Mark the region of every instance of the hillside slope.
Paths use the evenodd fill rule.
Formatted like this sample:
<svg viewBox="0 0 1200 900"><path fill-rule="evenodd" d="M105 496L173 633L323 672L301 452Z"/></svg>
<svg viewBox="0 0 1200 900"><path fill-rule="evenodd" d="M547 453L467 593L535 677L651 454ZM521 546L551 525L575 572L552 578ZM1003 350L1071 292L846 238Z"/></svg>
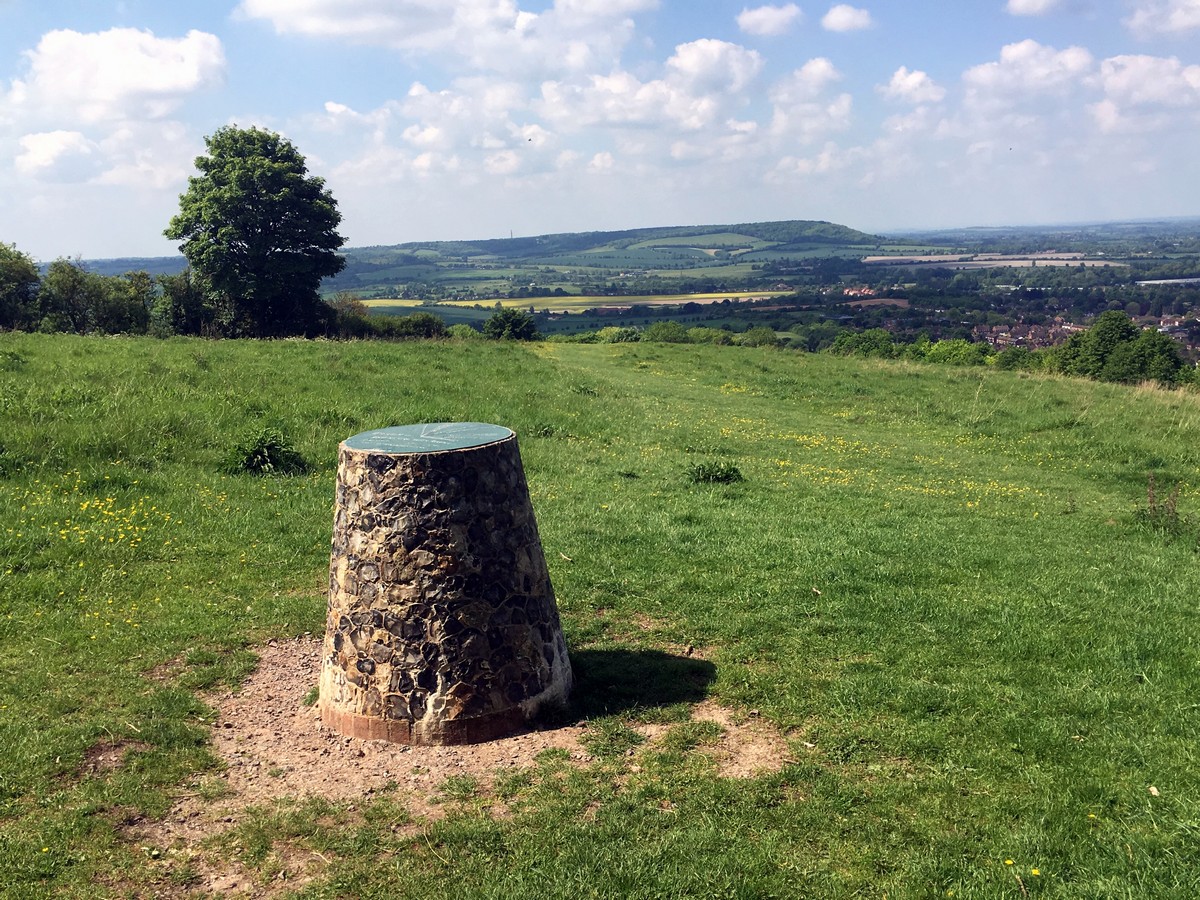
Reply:
<svg viewBox="0 0 1200 900"><path fill-rule="evenodd" d="M888 245L884 239L832 223L816 221L783 221L729 225L661 227L607 232L562 233L518 238L459 241L410 242L399 245L345 248L346 267L341 274L322 283L325 294L348 290L366 296L410 296L414 291L424 296L489 296L533 283L547 283L579 292L574 289L632 271L677 285L690 279L736 279L736 284L754 288L760 279L753 278L752 264L779 258L868 254ZM141 269L158 275L179 272L186 264L182 257L88 260L89 270L110 276Z"/></svg>
<svg viewBox="0 0 1200 900"><path fill-rule="evenodd" d="M16 896L148 893L233 867L261 886L303 874L313 896L782 896L1195 897L1200 785L1195 619L1200 407L1197 396L1036 376L703 346L200 341L0 334L0 543L3 547L0 677L0 882ZM240 684L265 640L323 632L336 447L345 436L377 426L439 420L490 421L516 429L579 687L566 719L586 729L586 753L551 752L484 778L448 777L433 796L414 797L406 769L392 770L393 787L346 804L278 795L252 811L228 811L224 764L209 755L214 716L202 697ZM783 768L751 778L722 777L713 753L723 726L688 720L702 698L787 736ZM310 462L309 474L288 478L227 475L229 453L276 432ZM203 841L157 844L140 836L183 795L204 801ZM340 743L347 768L370 764L373 747ZM284 781L266 764L255 777L265 788ZM704 477L734 469L744 481L710 484Z"/></svg>

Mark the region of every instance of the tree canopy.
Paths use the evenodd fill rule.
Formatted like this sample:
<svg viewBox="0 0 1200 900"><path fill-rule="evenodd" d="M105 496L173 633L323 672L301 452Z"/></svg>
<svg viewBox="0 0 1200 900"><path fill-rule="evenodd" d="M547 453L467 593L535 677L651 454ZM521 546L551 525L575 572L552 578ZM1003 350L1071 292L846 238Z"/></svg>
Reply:
<svg viewBox="0 0 1200 900"><path fill-rule="evenodd" d="M489 338L507 340L537 341L541 339L541 335L537 328L536 321L529 313L513 308L507 308L496 311L483 325L483 334Z"/></svg>
<svg viewBox="0 0 1200 900"><path fill-rule="evenodd" d="M1174 384L1179 381L1185 365L1177 343L1171 338L1154 330L1141 330L1120 310L1110 310L1101 314L1087 331L1075 334L1065 343L1051 352L1052 366L1063 373L1112 382L1133 383L1150 379L1166 384Z"/></svg>
<svg viewBox="0 0 1200 900"><path fill-rule="evenodd" d="M271 131L227 125L206 139L208 154L194 160L200 174L189 179L188 190L180 197L180 210L164 232L168 238L181 241L181 251L211 293L211 299L220 309L221 324L232 333L261 337L317 333L332 313L317 293L322 278L339 273L346 262L337 252L345 240L336 230L342 219L335 200L321 178L308 175L304 157L291 142Z"/></svg>
<svg viewBox="0 0 1200 900"><path fill-rule="evenodd" d="M34 323L37 315L37 296L40 278L37 267L32 258L12 246L0 243L0 328L25 328Z"/></svg>

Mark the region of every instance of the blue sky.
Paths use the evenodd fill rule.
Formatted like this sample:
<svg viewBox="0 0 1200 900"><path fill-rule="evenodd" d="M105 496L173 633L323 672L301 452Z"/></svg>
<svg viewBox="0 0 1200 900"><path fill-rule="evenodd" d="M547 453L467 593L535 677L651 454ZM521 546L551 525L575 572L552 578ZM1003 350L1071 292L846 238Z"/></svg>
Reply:
<svg viewBox="0 0 1200 900"><path fill-rule="evenodd" d="M348 245L780 219L825 219L869 231L972 225L1034 224L1200 215L1200 0L967 0L948 4L592 0L0 0L0 241L43 258L165 255L175 249L162 235L206 136L227 123L268 127L292 139L338 198Z"/></svg>

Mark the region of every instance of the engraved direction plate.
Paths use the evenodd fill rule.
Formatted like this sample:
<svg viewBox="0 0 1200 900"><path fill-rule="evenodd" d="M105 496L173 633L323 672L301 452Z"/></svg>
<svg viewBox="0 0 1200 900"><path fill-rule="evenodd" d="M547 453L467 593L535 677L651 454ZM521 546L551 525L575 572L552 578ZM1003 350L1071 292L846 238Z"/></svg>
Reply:
<svg viewBox="0 0 1200 900"><path fill-rule="evenodd" d="M343 441L348 448L361 451L400 454L429 453L467 449L506 440L514 434L509 428L484 423L468 422L436 423L392 427L362 432Z"/></svg>

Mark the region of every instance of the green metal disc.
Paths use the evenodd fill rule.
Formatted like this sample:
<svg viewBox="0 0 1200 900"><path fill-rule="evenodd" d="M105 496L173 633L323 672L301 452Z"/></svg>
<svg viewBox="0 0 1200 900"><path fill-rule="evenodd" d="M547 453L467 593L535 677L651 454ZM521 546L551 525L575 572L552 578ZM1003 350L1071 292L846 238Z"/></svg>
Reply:
<svg viewBox="0 0 1200 900"><path fill-rule="evenodd" d="M507 439L514 434L509 428L484 423L468 422L422 424L375 429L357 434L345 440L344 445L354 450L392 454L413 454L463 450L498 442Z"/></svg>

